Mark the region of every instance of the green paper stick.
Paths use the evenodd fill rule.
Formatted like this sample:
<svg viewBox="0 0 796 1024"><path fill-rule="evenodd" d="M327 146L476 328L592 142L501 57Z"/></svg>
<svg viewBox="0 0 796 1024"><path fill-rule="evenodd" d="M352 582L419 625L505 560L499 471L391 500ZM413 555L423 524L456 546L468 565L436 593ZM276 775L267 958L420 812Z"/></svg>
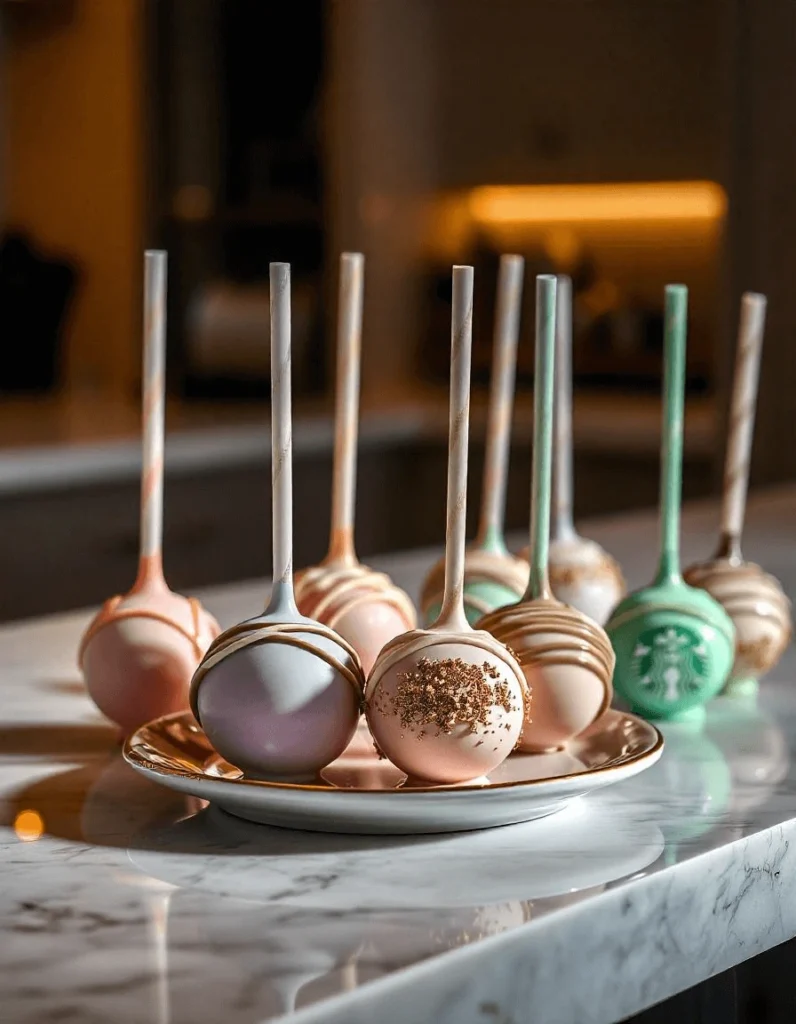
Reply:
<svg viewBox="0 0 796 1024"><path fill-rule="evenodd" d="M660 494L661 516L661 550L656 583L677 582L681 580L679 547L680 541L680 517L682 482L685 365L688 289L683 285L667 285L665 292L664 369L664 402L663 415Z"/></svg>
<svg viewBox="0 0 796 1024"><path fill-rule="evenodd" d="M530 532L530 577L524 600L548 599L552 597L548 573L548 561L550 521L554 385L555 326L557 281L555 275L538 275L536 279L536 323L534 397L534 428L532 462L532 482Z"/></svg>

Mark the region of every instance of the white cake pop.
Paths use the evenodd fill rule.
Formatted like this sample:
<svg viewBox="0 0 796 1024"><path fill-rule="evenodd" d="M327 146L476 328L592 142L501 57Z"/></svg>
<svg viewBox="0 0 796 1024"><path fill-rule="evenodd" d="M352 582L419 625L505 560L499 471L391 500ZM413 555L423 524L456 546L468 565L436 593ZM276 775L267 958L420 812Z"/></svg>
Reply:
<svg viewBox="0 0 796 1024"><path fill-rule="evenodd" d="M356 252L341 255L338 325L336 420L330 547L323 563L298 572L295 579L295 597L300 612L333 628L355 648L367 675L384 643L416 625L415 609L408 595L394 584L386 574L377 572L359 563L353 545L360 358L361 343L364 257Z"/></svg>
<svg viewBox="0 0 796 1024"><path fill-rule="evenodd" d="M187 708L190 679L205 650L220 630L216 622L197 601L172 592L163 579L162 554L166 288L166 252L148 251L145 255L145 322L143 384L143 457L139 570L131 592L107 600L82 637L77 659L91 697L102 712L119 725L125 735L155 717Z"/></svg>
<svg viewBox="0 0 796 1024"><path fill-rule="evenodd" d="M611 703L614 656L606 634L589 616L552 598L548 575L548 555L552 445L553 378L555 338L556 279L548 275L537 276L537 304L531 523L531 568L526 596L518 603L494 611L477 624L511 648L522 667L533 698L519 744L521 750L533 752L559 748L598 719Z"/></svg>
<svg viewBox="0 0 796 1024"><path fill-rule="evenodd" d="M756 400L766 309L766 296L745 292L742 303L724 477L721 534L717 552L712 560L689 567L683 576L690 585L704 589L724 607L735 628L735 646L734 661L726 687L727 691L756 693L758 680L777 664L790 639L792 629L790 602L776 578L757 565L743 559L741 544L750 462Z"/></svg>
<svg viewBox="0 0 796 1024"><path fill-rule="evenodd" d="M378 748L406 774L446 785L482 777L498 766L515 747L522 725L526 694L523 672L507 648L486 633L472 629L466 619L463 602L468 425L472 321L473 270L469 267L453 268L453 298L448 496L445 591L439 618L429 629L411 631L390 641L378 657L366 685L366 716Z"/></svg>
<svg viewBox="0 0 796 1024"><path fill-rule="evenodd" d="M551 535L549 551L549 578L553 595L565 604L574 607L602 626L625 592L625 583L619 564L599 544L578 534L573 523L572 410L572 294L570 278L561 274L557 279L555 390L553 421L554 450ZM521 554L528 558L527 547Z"/></svg>
<svg viewBox="0 0 796 1024"><path fill-rule="evenodd" d="M224 758L254 778L309 779L342 753L354 735L361 707L364 678L359 658L351 645L329 627L300 614L295 605L292 583L292 441L290 392L290 269L288 264L270 264L271 327L273 544L274 582L270 602L264 614L228 629L215 641L195 673L191 687L191 707L213 745Z"/></svg>
<svg viewBox="0 0 796 1024"><path fill-rule="evenodd" d="M465 559L464 608L469 622L473 624L486 613L518 599L524 591L529 569L527 561L508 552L504 536L504 521L516 364L516 357L522 299L524 259L516 255L503 255L500 260L486 445L479 528L474 542L467 547ZM431 569L422 588L420 603L425 623L430 623L439 616L444 588L445 562L444 556Z"/></svg>

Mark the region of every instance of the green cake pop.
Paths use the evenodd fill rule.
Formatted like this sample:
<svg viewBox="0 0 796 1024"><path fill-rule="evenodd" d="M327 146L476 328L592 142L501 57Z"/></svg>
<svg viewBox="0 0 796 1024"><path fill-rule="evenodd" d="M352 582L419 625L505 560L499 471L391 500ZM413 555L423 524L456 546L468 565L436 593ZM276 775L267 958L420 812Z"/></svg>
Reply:
<svg viewBox="0 0 796 1024"><path fill-rule="evenodd" d="M682 470L683 419L687 304L687 287L669 284L666 289L664 375L664 405L661 474L661 554L654 583L629 595L615 608L605 627L616 653L614 689L632 705L634 711L646 717L667 719L704 715L704 703L719 693L731 668L734 651L734 626L722 606L705 592L684 584L679 563L679 530Z"/></svg>

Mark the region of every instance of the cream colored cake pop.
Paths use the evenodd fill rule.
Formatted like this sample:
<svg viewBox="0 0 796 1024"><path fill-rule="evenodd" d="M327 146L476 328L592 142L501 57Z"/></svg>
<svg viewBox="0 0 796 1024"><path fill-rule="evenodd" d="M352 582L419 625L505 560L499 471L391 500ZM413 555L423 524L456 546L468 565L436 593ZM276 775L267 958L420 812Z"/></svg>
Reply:
<svg viewBox="0 0 796 1024"><path fill-rule="evenodd" d="M109 599L89 626L80 644L78 659L90 695L101 711L129 733L150 719L187 708L190 679L205 650L220 630L216 622L195 599L172 593L163 577L161 549L162 535L165 368L166 252L149 251L145 255L145 322L143 388L143 460L139 572L131 592Z"/></svg>
<svg viewBox="0 0 796 1024"><path fill-rule="evenodd" d="M513 650L521 665L533 699L527 712L519 749L531 752L557 749L594 723L609 706L612 695L613 652L605 632L587 615L552 598L548 574L552 438L553 382L555 336L556 277L544 275L537 277L536 347L531 522L531 567L527 591L522 601L490 613L477 624Z"/></svg>
<svg viewBox="0 0 796 1024"><path fill-rule="evenodd" d="M599 544L578 534L573 523L572 412L572 295L570 278L561 274L557 280L555 395L553 419L554 457L553 468L551 537L549 555L549 577L553 595L564 603L577 609L602 626L606 622L611 611L625 593L624 579L619 565ZM528 558L528 548L521 554Z"/></svg>
<svg viewBox="0 0 796 1024"><path fill-rule="evenodd" d="M515 255L503 255L500 260L490 396L479 528L474 542L466 548L465 563L464 607L469 622L473 624L486 613L520 598L527 582L529 567L526 560L509 553L504 536L504 519L517 351L525 259ZM438 617L444 588L445 562L444 556L432 567L423 586L420 601L425 623L430 623Z"/></svg>
<svg viewBox="0 0 796 1024"><path fill-rule="evenodd" d="M292 582L292 474L290 265L276 262L270 266L272 425L273 585L269 605L264 614L229 628L216 639L196 671L191 686L191 708L217 752L252 777L295 781L309 779L341 754L354 735L361 709L364 675L355 649L330 627L299 614L295 604Z"/></svg>
<svg viewBox="0 0 796 1024"><path fill-rule="evenodd" d="M390 760L409 775L447 785L484 776L498 766L514 748L522 727L526 690L523 672L507 648L485 632L473 630L466 618L463 603L468 425L472 321L473 270L469 267L454 267L451 360L451 384L445 592L439 619L427 629L413 630L390 641L378 657L366 685L366 715L375 743Z"/></svg>
<svg viewBox="0 0 796 1024"><path fill-rule="evenodd" d="M790 602L776 578L757 565L743 559L741 544L750 462L756 400L767 301L762 294L745 293L742 302L724 479L721 531L718 549L712 560L691 566L683 576L690 585L704 589L724 607L735 627L735 654L726 690L732 692L755 693L759 679L776 665L790 639L792 629Z"/></svg>
<svg viewBox="0 0 796 1024"><path fill-rule="evenodd" d="M416 626L415 608L406 593L395 585L386 574L374 571L358 561L353 545L360 360L362 320L364 256L355 252L341 255L338 325L336 420L331 532L329 551L322 564L298 572L295 579L295 597L300 612L333 628L355 648L367 675L383 645L397 635Z"/></svg>

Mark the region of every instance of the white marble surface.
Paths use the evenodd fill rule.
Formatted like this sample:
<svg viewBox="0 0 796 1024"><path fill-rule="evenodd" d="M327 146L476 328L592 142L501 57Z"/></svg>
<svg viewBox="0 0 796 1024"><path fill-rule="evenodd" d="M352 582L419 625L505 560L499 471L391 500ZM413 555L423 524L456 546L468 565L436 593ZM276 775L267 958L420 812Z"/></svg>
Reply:
<svg viewBox="0 0 796 1024"><path fill-rule="evenodd" d="M85 698L74 663L75 646L88 615L77 614L0 628L0 1020L23 1024L62 1021L77 1024L246 1024L277 1019L295 1008L294 1022L342 1024L492 1024L528 1021L580 1024L616 1021L796 934L796 729L795 656L790 651L755 705L715 701L703 733L668 727L665 757L651 771L547 820L479 833L405 838L329 836L256 827L198 807L135 776L120 760L113 734ZM753 501L746 550L796 590L796 489ZM655 517L639 516L598 525L588 532L620 558L633 585L649 578L654 558ZM264 599L262 583L208 593L207 602L225 623L251 613ZM686 556L703 556L711 548L714 512L705 505L686 516ZM434 554L428 552L381 563L413 591Z"/></svg>

